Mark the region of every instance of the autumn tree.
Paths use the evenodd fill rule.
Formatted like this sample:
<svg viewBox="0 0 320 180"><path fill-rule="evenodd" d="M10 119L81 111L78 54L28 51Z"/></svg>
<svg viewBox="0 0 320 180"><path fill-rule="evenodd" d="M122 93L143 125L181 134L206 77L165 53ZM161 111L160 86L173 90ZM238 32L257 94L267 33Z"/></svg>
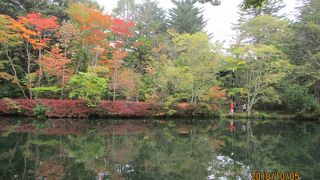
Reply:
<svg viewBox="0 0 320 180"><path fill-rule="evenodd" d="M113 100L117 99L116 98L116 91L118 87L118 82L119 70L122 66L124 62L124 57L126 57L128 53L127 52L125 48L127 44L127 39L132 36L133 36L131 29L134 25L132 21L127 22L118 18L114 18L116 19L113 19L113 24L110 28L115 38L114 39L112 43L112 58L111 60L112 76L111 80L112 82Z"/></svg>
<svg viewBox="0 0 320 180"><path fill-rule="evenodd" d="M14 20L8 16L4 15L0 15L0 42L1 48L3 51L8 61L10 66L13 73L13 75L10 74L4 71L0 72L0 78L2 78L14 83L17 84L21 91L24 97L27 97L22 82L21 84L21 80L18 75L17 68L14 61L15 61L14 57L12 57L12 55L11 50L15 47L22 44L22 40L20 36L16 33L14 24L15 26L19 23ZM0 66L3 66L2 62Z"/></svg>
<svg viewBox="0 0 320 180"><path fill-rule="evenodd" d="M14 26L18 29L19 35L23 38L25 46L27 58L27 68L25 77L28 83L28 87L31 88L36 77L35 72L35 60L41 60L44 48L48 46L53 37L55 32L59 26L57 23L57 18L53 16L49 17L44 17L39 13L31 13L24 16L18 17L18 21ZM37 72L38 78L37 82L37 86L40 87L41 82L42 78L42 70L40 65L39 71ZM37 51L37 55L34 57L32 53L32 49ZM32 92L30 89L29 94L32 99Z"/></svg>
<svg viewBox="0 0 320 180"><path fill-rule="evenodd" d="M66 57L65 54L60 52L60 49L53 47L50 52L49 50L41 59L38 60L39 65L42 67L44 73L47 74L52 77L58 78L58 81L60 81L61 93L61 98L65 97L64 96L64 88L66 84L66 83L72 74L72 69L67 65L72 61Z"/></svg>
<svg viewBox="0 0 320 180"><path fill-rule="evenodd" d="M88 59L90 66L96 67L99 60L107 60L106 54L108 53L109 44L108 37L110 34L109 30L112 24L112 16L103 14L99 9L92 8L85 4L75 3L71 4L67 10L67 12L73 22L77 25L80 30L81 46L82 49L85 53ZM83 13L77 13L81 11Z"/></svg>
<svg viewBox="0 0 320 180"><path fill-rule="evenodd" d="M75 53L75 46L79 45L80 37L80 30L73 24L69 21L68 22L64 21L59 29L58 34L61 45L64 52L64 56L65 58L69 56L71 56L72 53Z"/></svg>
<svg viewBox="0 0 320 180"><path fill-rule="evenodd" d="M128 68L122 68L118 76L118 85L119 93L123 96L124 96L126 100L137 100L139 96L139 90L141 83L140 76L141 75Z"/></svg>

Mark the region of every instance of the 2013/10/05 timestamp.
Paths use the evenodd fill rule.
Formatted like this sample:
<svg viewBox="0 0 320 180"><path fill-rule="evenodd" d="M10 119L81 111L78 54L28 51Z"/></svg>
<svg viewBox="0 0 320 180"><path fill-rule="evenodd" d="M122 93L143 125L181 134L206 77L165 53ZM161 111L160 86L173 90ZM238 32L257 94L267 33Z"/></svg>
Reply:
<svg viewBox="0 0 320 180"><path fill-rule="evenodd" d="M297 172L252 172L251 175L251 180L299 180L300 178L300 174Z"/></svg>

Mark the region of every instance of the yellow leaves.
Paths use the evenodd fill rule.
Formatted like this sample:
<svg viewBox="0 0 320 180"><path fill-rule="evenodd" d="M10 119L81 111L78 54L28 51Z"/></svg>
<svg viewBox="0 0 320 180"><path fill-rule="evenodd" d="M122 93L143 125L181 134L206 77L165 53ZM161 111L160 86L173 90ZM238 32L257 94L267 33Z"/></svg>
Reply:
<svg viewBox="0 0 320 180"><path fill-rule="evenodd" d="M88 69L89 72L94 72L100 77L108 78L110 75L110 68L107 66L100 65L95 67L90 66Z"/></svg>
<svg viewBox="0 0 320 180"><path fill-rule="evenodd" d="M0 13L0 43L8 46L12 46L16 45L20 43L20 38L16 33L15 26L14 28L15 21L10 17L5 15L1 15Z"/></svg>
<svg viewBox="0 0 320 180"><path fill-rule="evenodd" d="M13 76L5 72L0 72L0 78L4 79L11 82L15 84L18 84L18 80Z"/></svg>

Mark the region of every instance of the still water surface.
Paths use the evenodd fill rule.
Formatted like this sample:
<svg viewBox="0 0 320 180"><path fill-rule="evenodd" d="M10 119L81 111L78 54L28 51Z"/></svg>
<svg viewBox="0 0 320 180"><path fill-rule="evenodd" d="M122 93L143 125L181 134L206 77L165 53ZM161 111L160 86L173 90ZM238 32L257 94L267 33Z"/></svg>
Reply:
<svg viewBox="0 0 320 180"><path fill-rule="evenodd" d="M211 179L250 179L252 171L277 172L297 172L302 179L320 179L320 124L305 122L277 121L263 121L233 120L235 129L232 133L230 129L230 120L161 120L87 120L53 119L42 121L31 119L0 117L0 179L80 179L84 180L105 179L160 179L167 180L188 179L192 180Z"/></svg>

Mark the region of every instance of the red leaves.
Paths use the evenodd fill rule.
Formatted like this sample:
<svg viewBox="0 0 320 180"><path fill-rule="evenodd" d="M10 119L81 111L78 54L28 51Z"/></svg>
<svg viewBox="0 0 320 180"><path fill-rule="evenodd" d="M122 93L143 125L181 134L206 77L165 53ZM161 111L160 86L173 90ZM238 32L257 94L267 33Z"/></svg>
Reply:
<svg viewBox="0 0 320 180"><path fill-rule="evenodd" d="M36 105L36 104L40 104L48 108L50 110L45 114L49 117L55 117L59 118L66 117L78 117L82 118L91 116L108 117L112 116L125 117L139 117L156 115L159 108L157 104L143 102L127 101L100 101L97 105L97 107L88 107L86 102L81 100L65 100L43 99L32 100L28 99L14 99L16 100L11 100L19 106L21 110L20 114L28 116L32 116L33 113L32 110ZM5 100L0 99L0 115L7 114L16 114L17 112L10 108Z"/></svg>
<svg viewBox="0 0 320 180"><path fill-rule="evenodd" d="M48 54L42 57L38 62L41 66L42 67L44 72L50 75L62 78L63 77L65 77L67 80L72 73L71 69L69 69L65 66L69 63L70 63L70 59L68 59L61 53L60 52L59 48L54 47L49 52L47 51Z"/></svg>
<svg viewBox="0 0 320 180"><path fill-rule="evenodd" d="M113 23L110 29L111 29L112 32L117 36L131 37L133 34L131 30L133 26L134 28L134 23L132 21L126 22L124 20L117 18L116 18L112 21Z"/></svg>
<svg viewBox="0 0 320 180"><path fill-rule="evenodd" d="M97 107L95 113L96 116L103 117L113 116L122 117L139 117L150 116L154 116L158 113L156 111L158 108L159 110L158 105L151 103L144 102L126 101L101 101Z"/></svg>
<svg viewBox="0 0 320 180"><path fill-rule="evenodd" d="M20 16L18 17L18 21L13 20L13 27L19 31L20 35L20 36L33 46L33 48L37 49L41 49L46 46L47 46L47 43L51 40L50 36L52 36L54 31L58 29L60 27L57 23L57 18L53 16L49 17L42 17L42 14L38 13L30 13L25 16Z"/></svg>
<svg viewBox="0 0 320 180"><path fill-rule="evenodd" d="M51 31L55 30L59 27L57 23L57 19L55 16L47 17L49 18L42 17L42 14L40 13L30 13L25 16L19 16L18 19L19 22L27 26L32 26L32 30L33 29L38 33L40 33L46 30Z"/></svg>
<svg viewBox="0 0 320 180"><path fill-rule="evenodd" d="M161 104L155 103L142 102L130 101L99 101L95 107L88 107L87 102L82 100L66 100L44 99L30 100L32 99L20 99L10 100L21 110L18 113L15 107L14 110L4 99L0 99L0 115L16 115L18 114L28 116L32 116L32 109L38 104L43 105L50 110L45 114L49 117L56 118L68 117L77 118L83 118L91 116L104 117L146 117L164 115L163 110L161 107ZM202 105L200 104L179 103L173 108L177 111L176 115L179 116L207 115L206 112L198 111L203 109ZM218 107L214 105L210 106L210 112L218 112Z"/></svg>
<svg viewBox="0 0 320 180"><path fill-rule="evenodd" d="M87 106L85 101L79 100L41 100L40 103L50 109L51 110L45 114L49 117L87 117L90 115L90 111L91 111Z"/></svg>

